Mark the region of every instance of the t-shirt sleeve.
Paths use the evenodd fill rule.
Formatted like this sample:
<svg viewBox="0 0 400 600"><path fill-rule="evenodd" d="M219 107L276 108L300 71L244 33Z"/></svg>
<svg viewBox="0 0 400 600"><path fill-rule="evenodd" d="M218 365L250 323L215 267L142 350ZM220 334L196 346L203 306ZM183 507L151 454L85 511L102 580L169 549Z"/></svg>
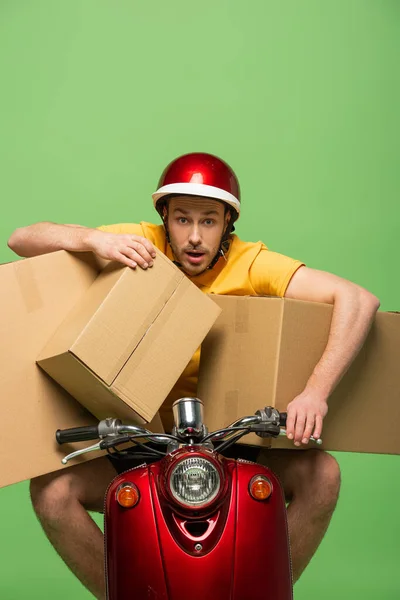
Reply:
<svg viewBox="0 0 400 600"><path fill-rule="evenodd" d="M141 224L129 223L121 223L123 224L105 225L96 228L105 232L119 234L130 234L135 235L144 236L144 232Z"/></svg>
<svg viewBox="0 0 400 600"><path fill-rule="evenodd" d="M294 274L304 263L281 254L273 252L264 247L257 256L252 265L250 271L250 277L251 283L257 295L276 296L283 297L285 293L290 281Z"/></svg>

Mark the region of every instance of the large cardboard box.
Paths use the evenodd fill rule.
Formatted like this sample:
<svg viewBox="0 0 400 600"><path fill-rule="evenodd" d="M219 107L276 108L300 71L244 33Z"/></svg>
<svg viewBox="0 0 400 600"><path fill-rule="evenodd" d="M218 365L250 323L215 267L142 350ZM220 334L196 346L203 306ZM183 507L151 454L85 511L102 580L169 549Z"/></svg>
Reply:
<svg viewBox="0 0 400 600"><path fill-rule="evenodd" d="M151 421L219 314L221 309L204 294L169 260L159 252L152 269L134 270L115 263L107 265L61 325L39 355L37 364L93 414L101 419L111 416L140 423Z"/></svg>
<svg viewBox="0 0 400 600"><path fill-rule="evenodd" d="M261 407L271 405L285 412L288 403L303 390L315 366L321 357L327 344L332 314L331 305L268 297L211 296L223 311L202 345L198 394L205 404L205 421L210 431L223 427L242 416L252 414ZM400 314L378 312L370 333L358 356L328 401L329 410L324 422L322 437L324 445L315 447L330 450L396 454L400 454L400 376L399 361L400 339ZM242 438L242 443L269 446L276 448L295 448L293 442L286 439L264 440L253 434ZM310 443L302 448L314 446Z"/></svg>
<svg viewBox="0 0 400 600"><path fill-rule="evenodd" d="M99 261L91 254L80 253L76 255L61 251L0 266L0 367L2 434L0 449L0 487L64 468L60 462L65 454L90 443L64 445L60 448L55 441L55 430L92 424L99 421L64 389L46 374L35 362L41 352L58 328L68 337L72 333L62 325L70 315L78 315L84 321L81 307L85 307L87 328L78 345L84 356L93 356L91 367L95 368L104 355L108 370L104 368L105 377L119 367L115 360L121 360L126 354L132 332L128 321L136 315L138 294L144 293L143 284L150 287L158 280L158 295L163 295L162 286L164 271L170 268L157 258L153 276L110 265L101 276L105 261ZM149 420L155 414L148 428L154 431L164 431L156 410L155 394L162 394L161 380L164 376L158 369L166 353L156 342L144 353L136 355L140 373L151 372L144 391L152 390L153 403L149 410L143 412ZM185 331L181 336L189 338L188 326L180 321L176 331L166 336L164 327L161 334L170 354L165 361L171 363L181 339L180 330ZM162 309L166 310L164 324L170 320L176 327L177 310L183 320L190 317L187 312L181 313L183 296L173 293ZM196 315L195 341L191 342L194 347L199 343L198 337L199 327L205 332L204 320L210 327L212 320L210 314L217 316L220 309L204 296L211 308ZM101 398L101 389L107 395L107 386L90 371L93 385ZM179 354L180 365L174 363L174 373L183 370L190 357L191 348L187 347L187 358ZM131 369L120 382L121 393L130 386L134 374ZM147 342L157 336L157 323L142 333ZM104 320L102 334L97 335L102 326L99 321L101 310L115 320ZM113 290L107 306L104 302L103 286ZM91 453L75 460L73 464L95 458L100 454ZM108 416L117 416L117 403L108 406ZM98 304L94 325L89 317L97 300ZM156 301L149 298L149 314L154 315ZM129 297L116 291L110 280L127 293L132 292ZM112 329L115 325L119 337L115 339ZM130 408L130 417L135 419L136 413ZM101 343L102 335L108 339L106 344ZM119 326L121 317L127 329ZM192 296L188 293L185 299L190 302ZM140 355L146 364L141 366ZM170 384L174 376L168 375ZM94 345L94 355L89 354ZM138 286L131 285L136 279Z"/></svg>
<svg viewBox="0 0 400 600"><path fill-rule="evenodd" d="M79 403L47 377L35 364L36 356L57 327L96 278L100 267L92 255L83 254L76 256L62 251L0 266L0 371L2 430L0 449L0 487L62 468L61 460L67 450L59 448L55 441L56 429L94 424L95 420ZM79 446L75 444L68 449L75 449Z"/></svg>

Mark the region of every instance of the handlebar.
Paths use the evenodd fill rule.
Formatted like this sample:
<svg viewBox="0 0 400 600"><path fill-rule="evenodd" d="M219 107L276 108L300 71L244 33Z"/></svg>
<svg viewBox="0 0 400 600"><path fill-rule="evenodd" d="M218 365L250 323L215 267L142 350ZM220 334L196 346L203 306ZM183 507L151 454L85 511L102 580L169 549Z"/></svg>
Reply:
<svg viewBox="0 0 400 600"><path fill-rule="evenodd" d="M112 448L128 441L139 443L139 439L153 442L157 444L167 445L173 442L176 449L181 444L212 444L212 442L224 442L216 449L220 451L235 442L244 435L253 432L262 437L276 437L287 434L285 430L286 425L287 413L281 413L271 407L265 407L253 415L241 418L227 427L208 434L204 425L201 433L196 436L189 432L179 435L174 426L172 434L156 434L142 427L124 424L118 419L107 419L100 421L98 425L74 428L56 431L56 439L59 444L97 439L101 439L99 442L87 448L71 453L62 460L63 464L84 453ZM322 440L310 437L310 441L321 444ZM161 454L158 450L153 453Z"/></svg>
<svg viewBox="0 0 400 600"><path fill-rule="evenodd" d="M69 443L83 441L94 440L99 438L99 428L97 424L92 426L88 426L73 428L62 430L56 430L56 440L60 445L65 443Z"/></svg>

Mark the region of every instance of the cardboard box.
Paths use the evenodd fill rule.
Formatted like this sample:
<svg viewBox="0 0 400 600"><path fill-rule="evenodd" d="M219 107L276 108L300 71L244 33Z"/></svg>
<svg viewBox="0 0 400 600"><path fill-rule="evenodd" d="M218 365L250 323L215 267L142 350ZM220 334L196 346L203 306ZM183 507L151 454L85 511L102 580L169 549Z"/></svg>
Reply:
<svg viewBox="0 0 400 600"><path fill-rule="evenodd" d="M159 253L153 267L145 271L141 269L134 270L115 263L108 264L74 308L39 355L37 364L93 414L100 419L110 416L142 423L151 421L219 314L220 308L204 294L163 254Z"/></svg>
<svg viewBox="0 0 400 600"><path fill-rule="evenodd" d="M62 456L67 452L55 443L55 431L59 428L75 427L94 423L94 418L66 392L49 379L35 364L37 354L56 328L96 278L100 267L92 255L83 254L78 257L63 251L0 266L0 368L2 435L0 450L0 487L60 469ZM75 444L71 450L79 447Z"/></svg>
<svg viewBox="0 0 400 600"><path fill-rule="evenodd" d="M284 412L289 402L304 389L307 381L325 349L330 329L332 306L323 304L269 297L211 296L223 310L202 346L198 394L205 404L205 422L210 431L220 428L245 415L251 415L262 406L271 405ZM399 366L400 332L400 314L378 312L372 329L358 356L328 401L329 410L324 422L322 437L324 444L320 446L310 444L301 447L314 447L330 450L395 454L400 454L400 371ZM242 439L241 443L295 449L293 442L286 439L264 440L252 433Z"/></svg>
<svg viewBox="0 0 400 600"><path fill-rule="evenodd" d="M71 332L62 327L67 316L75 314L84 317L79 307L84 306L89 311L86 315L88 322L93 305L86 302L88 297L93 298L93 289L98 291L98 311L107 311L101 292L101 285L107 286L110 280L107 276L98 278L106 262L98 260L91 254L80 253L75 255L63 251L0 265L0 382L1 388L2 442L0 446L0 487L64 468L60 461L68 452L90 445L90 442L59 446L55 440L55 430L92 424L99 421L65 390L51 379L34 361L58 328L68 336ZM162 361L164 351L157 344L143 355L136 354L137 361L141 355L150 361L146 366L155 375L158 362ZM83 341L97 345L96 331L91 325L81 340L85 357L90 349ZM182 338L177 330L172 340L162 330L164 342L170 344L167 363L175 353L175 344ZM109 266L106 272L126 286L126 270ZM154 404L151 409L155 416L147 428L157 432L164 431ZM210 312L216 317L220 309L203 295L211 309L204 308L205 319L211 325ZM108 360L115 350L114 336L106 332L107 340L105 351ZM109 306L113 306L116 316L127 317L121 306L114 303L114 294ZM74 460L72 464L92 459L104 454L91 453ZM160 393L160 381L149 380L148 384L150 391ZM98 383L95 375L88 372L99 393L107 387L102 383ZM169 319L176 324L176 314L173 301L165 305L171 308ZM143 271L131 272L142 285L146 276ZM183 369L190 357L191 348L186 359L181 355L181 367L174 365L175 370ZM120 342L126 342L131 332L120 329ZM161 283L166 268L157 258ZM135 314L135 300L129 299L129 314ZM121 380L121 390L125 384L129 390L131 371L126 373L127 384ZM158 332L156 327L147 331L149 341ZM119 416L113 406L108 407L110 411L107 416ZM183 336L190 337L188 330L179 323ZM108 375L116 366L109 363ZM146 279L154 283L158 276ZM198 340L197 335L191 345L196 346ZM183 305L181 300L178 304L179 312ZM196 313L196 322L202 321ZM202 324L195 329L197 334ZM130 416L136 416L132 410Z"/></svg>

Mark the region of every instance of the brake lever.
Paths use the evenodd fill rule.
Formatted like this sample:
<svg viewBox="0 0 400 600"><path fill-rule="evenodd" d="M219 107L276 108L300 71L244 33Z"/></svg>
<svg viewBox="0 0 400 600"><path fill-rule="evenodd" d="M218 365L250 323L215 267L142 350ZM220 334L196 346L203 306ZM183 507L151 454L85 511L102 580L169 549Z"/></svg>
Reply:
<svg viewBox="0 0 400 600"><path fill-rule="evenodd" d="M104 450L112 447L117 444L126 443L130 441L130 435L119 435L121 436L110 437L109 439L101 440L95 444L91 446L75 451L64 457L61 462L65 465L71 460L83 454L100 450Z"/></svg>
<svg viewBox="0 0 400 600"><path fill-rule="evenodd" d="M312 436L310 436L309 441L311 441L317 444L317 445L321 445L323 444L323 440L320 438L317 439ZM280 436L285 436L286 438L286 430L285 428L281 428L279 435Z"/></svg>
<svg viewBox="0 0 400 600"><path fill-rule="evenodd" d="M62 464L66 465L69 461L81 455L89 452L93 452L102 449L101 446L102 441L100 441L95 444L91 446L75 451L66 456L61 460Z"/></svg>

